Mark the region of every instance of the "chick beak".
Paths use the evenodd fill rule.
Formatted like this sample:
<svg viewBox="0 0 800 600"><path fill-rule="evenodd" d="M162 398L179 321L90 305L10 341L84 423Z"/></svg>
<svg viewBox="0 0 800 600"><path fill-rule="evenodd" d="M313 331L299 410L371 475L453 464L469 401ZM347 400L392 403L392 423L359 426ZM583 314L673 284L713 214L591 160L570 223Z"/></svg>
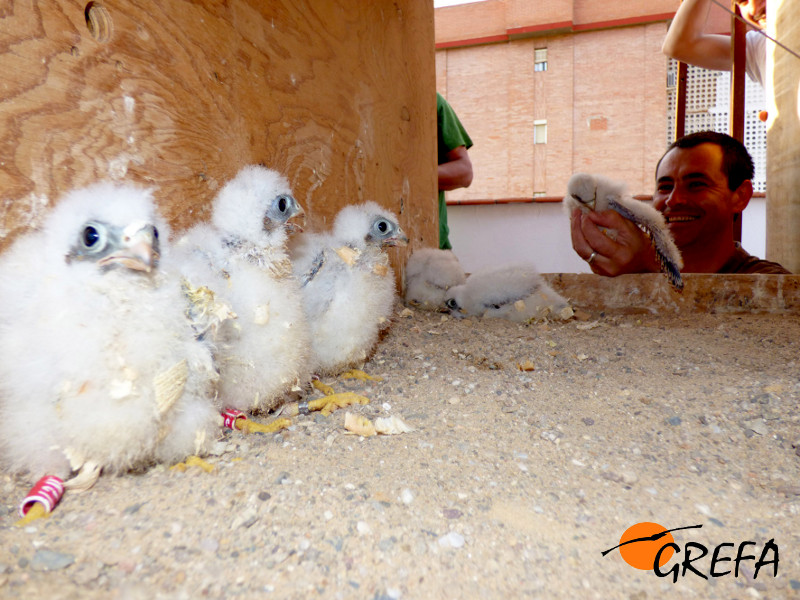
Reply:
<svg viewBox="0 0 800 600"><path fill-rule="evenodd" d="M294 215L287 220L286 225L286 231L290 234L301 233L304 231L306 224L306 214L302 207L298 204L297 206L298 210ZM293 222L296 218L298 222Z"/></svg>
<svg viewBox="0 0 800 600"><path fill-rule="evenodd" d="M141 271L149 273L157 264L160 256L158 240L155 227L151 225L134 224L127 227L123 232L119 249L97 262L101 266L119 265L135 271Z"/></svg>
<svg viewBox="0 0 800 600"><path fill-rule="evenodd" d="M386 239L384 243L385 246L397 247L398 246L405 246L409 243L409 239L403 230L398 226L396 233L391 237Z"/></svg>
<svg viewBox="0 0 800 600"><path fill-rule="evenodd" d="M572 198L582 205L594 210L596 201L596 196L591 199L592 200L586 201L581 198L581 197L571 194Z"/></svg>

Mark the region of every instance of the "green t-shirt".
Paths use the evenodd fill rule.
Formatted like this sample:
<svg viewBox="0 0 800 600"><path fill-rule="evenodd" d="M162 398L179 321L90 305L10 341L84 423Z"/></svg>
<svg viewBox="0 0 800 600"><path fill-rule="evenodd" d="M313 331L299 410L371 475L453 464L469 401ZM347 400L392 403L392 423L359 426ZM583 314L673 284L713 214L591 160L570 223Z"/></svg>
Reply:
<svg viewBox="0 0 800 600"><path fill-rule="evenodd" d="M446 162L448 152L463 145L468 149L473 145L472 141L452 108L442 96L437 91L437 118L438 140L438 164ZM444 191L440 190L438 195L439 215L439 249L451 249L452 247L449 241L449 228L447 222L447 211Z"/></svg>

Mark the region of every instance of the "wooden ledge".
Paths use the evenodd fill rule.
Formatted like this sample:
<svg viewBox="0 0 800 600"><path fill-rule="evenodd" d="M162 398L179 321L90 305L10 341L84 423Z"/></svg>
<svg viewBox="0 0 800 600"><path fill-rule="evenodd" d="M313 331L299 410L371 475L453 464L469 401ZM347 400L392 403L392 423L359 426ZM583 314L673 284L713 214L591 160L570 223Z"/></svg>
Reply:
<svg viewBox="0 0 800 600"><path fill-rule="evenodd" d="M569 300L574 307L595 311L667 313L687 312L800 314L800 275L724 274L683 274L684 288L682 292L674 291L662 274L637 274L620 276L613 278L590 274L555 273L543 275L550 285Z"/></svg>

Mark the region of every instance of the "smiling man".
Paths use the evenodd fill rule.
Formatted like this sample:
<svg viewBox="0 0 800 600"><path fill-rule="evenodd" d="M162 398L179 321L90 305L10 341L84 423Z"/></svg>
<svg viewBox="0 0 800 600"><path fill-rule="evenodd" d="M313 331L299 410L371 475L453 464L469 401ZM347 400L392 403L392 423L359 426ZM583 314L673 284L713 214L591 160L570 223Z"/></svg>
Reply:
<svg viewBox="0 0 800 600"><path fill-rule="evenodd" d="M784 274L791 273L778 264L751 256L733 238L734 222L752 198L753 163L744 146L729 135L710 131L703 131L683 137L672 144L658 163L656 170L656 188L652 205L664 215L670 231L683 257L683 273L751 273ZM571 232L573 248L584 259L591 257L591 269L598 274L612 276L628 273L655 272L660 271L657 258L647 237L637 226L613 211L583 213L577 208L571 215ZM617 230L616 240L605 234L600 228Z"/></svg>

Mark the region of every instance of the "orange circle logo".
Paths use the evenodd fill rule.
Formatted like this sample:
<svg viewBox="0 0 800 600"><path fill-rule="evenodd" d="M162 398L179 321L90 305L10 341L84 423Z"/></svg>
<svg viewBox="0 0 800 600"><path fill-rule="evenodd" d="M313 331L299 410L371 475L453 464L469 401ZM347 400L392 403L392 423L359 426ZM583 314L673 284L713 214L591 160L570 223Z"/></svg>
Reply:
<svg viewBox="0 0 800 600"><path fill-rule="evenodd" d="M630 527L621 535L619 550L622 557L630 566L642 570L653 570L656 556L661 548L667 544L674 543L674 538L664 527L656 523L648 522L641 522ZM674 548L666 548L659 557L659 567L663 567L667 563L674 553Z"/></svg>

